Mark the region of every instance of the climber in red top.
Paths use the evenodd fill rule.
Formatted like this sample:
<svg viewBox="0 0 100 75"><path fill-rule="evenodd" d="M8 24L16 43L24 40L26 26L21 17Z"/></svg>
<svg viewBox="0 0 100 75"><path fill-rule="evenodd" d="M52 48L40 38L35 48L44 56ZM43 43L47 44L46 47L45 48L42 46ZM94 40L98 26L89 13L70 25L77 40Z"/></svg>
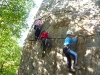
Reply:
<svg viewBox="0 0 100 75"><path fill-rule="evenodd" d="M48 32L44 31L42 31L40 35L40 39L42 40L43 38L48 39Z"/></svg>
<svg viewBox="0 0 100 75"><path fill-rule="evenodd" d="M51 47L51 42L48 38L48 32L47 31L43 31L40 33L40 37L42 49L43 53L42 52L42 56L43 58L46 51L47 47Z"/></svg>

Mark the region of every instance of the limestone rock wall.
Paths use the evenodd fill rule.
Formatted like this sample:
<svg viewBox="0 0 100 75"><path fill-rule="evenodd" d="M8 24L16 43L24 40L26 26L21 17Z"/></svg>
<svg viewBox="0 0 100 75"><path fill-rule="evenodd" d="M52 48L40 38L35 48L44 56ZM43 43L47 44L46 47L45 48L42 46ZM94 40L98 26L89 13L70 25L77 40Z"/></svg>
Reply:
<svg viewBox="0 0 100 75"><path fill-rule="evenodd" d="M35 24L33 24L25 41L21 55L21 59L20 64L18 71L18 75L74 75L68 72L66 67L67 61L67 60L62 51L64 39L66 36L66 31L69 29L73 30L75 34L79 36L78 39L77 45L73 47L74 49L78 54L78 63L81 68L80 70L75 70L75 75L96 75L100 75L100 35L100 0L43 0L43 1L39 10L35 18L36 19L39 17L37 16L41 16L43 19L44 24L43 29L49 32L49 35L51 39L52 43L52 48L50 52L48 52L44 58L42 57L41 56L42 53L40 43L41 42L40 40L36 41L32 40L34 39L34 28L33 30L34 25Z"/></svg>

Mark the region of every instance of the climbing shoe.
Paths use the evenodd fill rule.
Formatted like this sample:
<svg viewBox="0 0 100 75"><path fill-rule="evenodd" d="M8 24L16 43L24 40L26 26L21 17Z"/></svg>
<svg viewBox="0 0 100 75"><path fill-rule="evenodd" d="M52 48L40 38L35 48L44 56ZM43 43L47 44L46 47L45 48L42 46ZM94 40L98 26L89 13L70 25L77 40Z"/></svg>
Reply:
<svg viewBox="0 0 100 75"><path fill-rule="evenodd" d="M75 70L76 69L80 69L80 67L76 65L74 65Z"/></svg>
<svg viewBox="0 0 100 75"><path fill-rule="evenodd" d="M42 55L43 58L45 56L45 52L43 52Z"/></svg>
<svg viewBox="0 0 100 75"><path fill-rule="evenodd" d="M68 72L73 73L75 73L75 71L71 69L68 69Z"/></svg>

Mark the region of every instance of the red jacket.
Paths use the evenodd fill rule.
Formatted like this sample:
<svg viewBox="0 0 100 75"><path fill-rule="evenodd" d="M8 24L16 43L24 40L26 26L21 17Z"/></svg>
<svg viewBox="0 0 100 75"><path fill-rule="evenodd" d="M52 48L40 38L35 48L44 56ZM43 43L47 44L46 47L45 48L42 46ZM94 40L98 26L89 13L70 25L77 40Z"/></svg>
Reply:
<svg viewBox="0 0 100 75"><path fill-rule="evenodd" d="M48 32L45 31L40 34L40 39L45 38L47 39L48 37Z"/></svg>

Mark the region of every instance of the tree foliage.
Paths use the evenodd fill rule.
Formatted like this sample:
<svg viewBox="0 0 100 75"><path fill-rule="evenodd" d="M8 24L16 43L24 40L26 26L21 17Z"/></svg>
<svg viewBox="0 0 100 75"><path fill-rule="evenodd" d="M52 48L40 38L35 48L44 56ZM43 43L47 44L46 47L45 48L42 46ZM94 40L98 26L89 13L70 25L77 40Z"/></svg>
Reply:
<svg viewBox="0 0 100 75"><path fill-rule="evenodd" d="M17 42L18 38L22 37L21 36L21 31L23 28L27 28L28 26L25 21L26 17L27 17L29 12L32 6L33 7L35 5L33 1L32 3L32 0L0 0L0 75L13 75L15 74L15 71L14 70L18 67L19 63L20 53L21 47L19 47ZM5 70L6 71L8 71L9 68L9 72L11 74L6 74ZM10 71L11 68L12 71ZM14 73L12 72L13 70L14 72ZM2 71L2 74L1 73Z"/></svg>

